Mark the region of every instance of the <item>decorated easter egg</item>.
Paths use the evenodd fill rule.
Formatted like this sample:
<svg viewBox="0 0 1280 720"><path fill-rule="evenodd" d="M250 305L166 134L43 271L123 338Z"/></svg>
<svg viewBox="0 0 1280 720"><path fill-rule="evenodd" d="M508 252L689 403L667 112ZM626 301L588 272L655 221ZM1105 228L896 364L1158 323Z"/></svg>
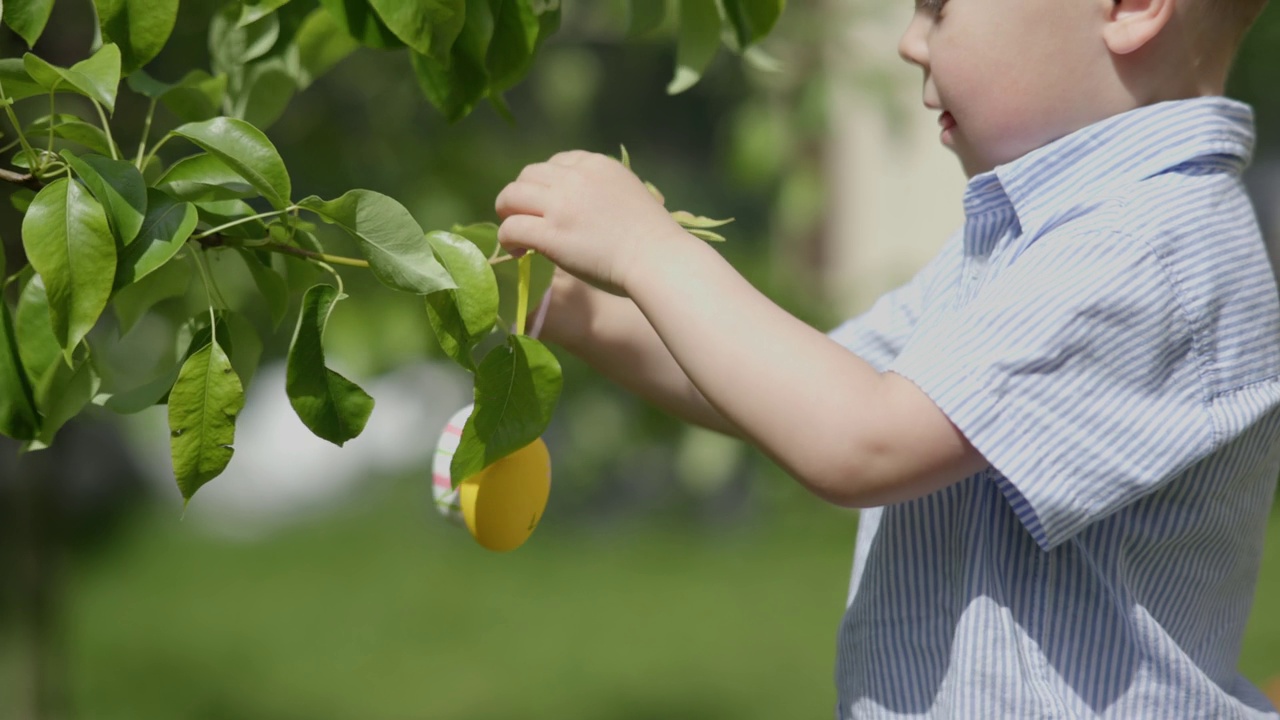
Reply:
<svg viewBox="0 0 1280 720"><path fill-rule="evenodd" d="M465 526L461 508L461 503L458 490L452 487L450 468L454 455L460 442L463 428L473 409L474 405L468 405L455 413L448 421L438 441L433 461L432 491L434 503L440 513L460 526Z"/></svg>
<svg viewBox="0 0 1280 720"><path fill-rule="evenodd" d="M473 536L483 547L495 551L510 551L522 545L536 528L548 501L550 486L550 457L545 443L540 439L497 461L462 482L459 487L461 505L465 523Z"/></svg>
<svg viewBox="0 0 1280 720"><path fill-rule="evenodd" d="M433 467L433 491L439 511L456 521L459 516L479 545L493 551L510 551L522 545L535 529L543 514L550 492L550 457L545 443L540 439L493 463L471 477L464 479L456 490L452 489L449 471L453 456L461 439L462 429L473 407L468 406L451 418L440 440Z"/></svg>

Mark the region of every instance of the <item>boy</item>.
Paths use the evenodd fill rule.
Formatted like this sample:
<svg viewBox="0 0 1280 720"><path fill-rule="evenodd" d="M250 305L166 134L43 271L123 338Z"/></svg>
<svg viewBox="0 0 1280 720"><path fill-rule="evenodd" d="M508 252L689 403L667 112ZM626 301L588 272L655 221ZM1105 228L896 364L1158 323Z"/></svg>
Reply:
<svg viewBox="0 0 1280 720"><path fill-rule="evenodd" d="M570 275L558 278L544 334L622 384L687 419L752 441L818 497L863 510L848 605L837 640L838 718L943 717L1276 718L1276 711L1235 669L1280 462L1280 302L1253 213L1238 178L1253 149L1252 111L1220 96L1236 46L1265 0L923 0L900 43L901 55L924 71L924 105L940 113L941 142L956 153L968 177L965 225L914 280L827 336L802 324L755 291L711 248L681 230L634 176L606 157L571 151L526 168L496 199L505 247L541 251Z"/></svg>

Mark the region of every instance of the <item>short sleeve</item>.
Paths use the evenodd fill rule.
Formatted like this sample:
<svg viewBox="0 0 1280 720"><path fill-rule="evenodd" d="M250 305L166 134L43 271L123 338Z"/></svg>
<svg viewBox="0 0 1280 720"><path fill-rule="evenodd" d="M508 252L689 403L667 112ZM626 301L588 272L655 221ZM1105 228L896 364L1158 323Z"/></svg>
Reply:
<svg viewBox="0 0 1280 720"><path fill-rule="evenodd" d="M828 333L829 337L867 362L880 371L884 371L905 346L916 328L937 283L952 271L958 259L959 234L943 246L940 252L905 284L883 295L864 313L843 323Z"/></svg>
<svg viewBox="0 0 1280 720"><path fill-rule="evenodd" d="M888 368L919 385L998 472L1001 487L1023 524L1045 550L1054 547L1093 523L1147 494L1214 449L1215 433L1190 327L1174 284L1157 256L1141 238L1111 233L1067 238L1044 237L988 280L968 305L925 323Z"/></svg>

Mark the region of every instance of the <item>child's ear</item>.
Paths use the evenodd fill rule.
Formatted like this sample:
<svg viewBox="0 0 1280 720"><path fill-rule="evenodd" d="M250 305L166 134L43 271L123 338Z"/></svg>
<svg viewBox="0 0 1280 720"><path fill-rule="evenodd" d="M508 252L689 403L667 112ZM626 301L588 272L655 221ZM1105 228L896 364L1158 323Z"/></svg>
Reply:
<svg viewBox="0 0 1280 720"><path fill-rule="evenodd" d="M1109 0L1111 6L1103 31L1103 39L1112 54L1125 55L1135 52L1145 46L1153 39L1168 25L1174 14L1176 0Z"/></svg>

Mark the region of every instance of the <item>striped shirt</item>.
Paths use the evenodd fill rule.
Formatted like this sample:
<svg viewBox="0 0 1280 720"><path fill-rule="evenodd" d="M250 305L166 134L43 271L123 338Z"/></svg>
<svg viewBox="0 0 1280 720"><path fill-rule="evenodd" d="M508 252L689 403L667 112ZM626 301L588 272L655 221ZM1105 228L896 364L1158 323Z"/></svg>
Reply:
<svg viewBox="0 0 1280 720"><path fill-rule="evenodd" d="M1280 302L1259 229L1240 177L1253 152L1253 122L1250 107L1219 97L1156 104L1109 118L969 180L963 227L912 281L830 335L881 370L897 372L920 386L991 464L985 471L923 499L862 512L847 608L839 629L836 672L839 718L1278 718L1275 709L1236 669L1258 573L1264 533L1280 468Z"/></svg>

